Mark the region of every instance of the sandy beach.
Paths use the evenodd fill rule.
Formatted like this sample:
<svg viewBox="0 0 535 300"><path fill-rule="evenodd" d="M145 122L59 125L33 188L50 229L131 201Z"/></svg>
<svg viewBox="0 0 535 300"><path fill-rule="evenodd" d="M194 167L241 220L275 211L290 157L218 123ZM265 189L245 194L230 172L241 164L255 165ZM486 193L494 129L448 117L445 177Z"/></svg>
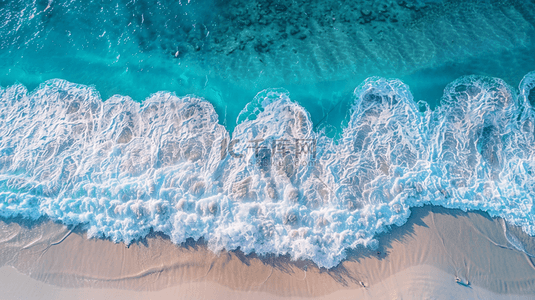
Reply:
<svg viewBox="0 0 535 300"><path fill-rule="evenodd" d="M3 299L190 299L243 299L247 298L268 299L303 299L310 298L333 299L409 299L432 298L445 299L454 297L490 299L529 299L535 292L535 269L531 255L535 249L535 240L516 228L504 224L503 220L490 218L487 214L478 212L465 212L437 207L414 208L408 223L379 237L380 246L379 250L356 249L338 266L329 270L319 269L310 261L292 261L287 257L258 257L254 254L246 256L239 251L212 253L201 241L179 246L172 244L166 237L154 234L129 246L98 239L87 239L83 231L45 220L32 223L26 220L2 220L0 227L1 256L0 293ZM456 278L470 284L466 286L456 283Z"/></svg>
<svg viewBox="0 0 535 300"><path fill-rule="evenodd" d="M535 299L535 0L391 0L347 1L217 0L153 1L17 0L0 3L0 299L479 299Z"/></svg>

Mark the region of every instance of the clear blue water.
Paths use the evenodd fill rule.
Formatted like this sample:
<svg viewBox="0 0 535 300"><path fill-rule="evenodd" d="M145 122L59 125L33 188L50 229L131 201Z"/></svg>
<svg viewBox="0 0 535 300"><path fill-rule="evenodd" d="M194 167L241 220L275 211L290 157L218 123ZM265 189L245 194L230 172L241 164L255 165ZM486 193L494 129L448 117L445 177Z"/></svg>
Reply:
<svg viewBox="0 0 535 300"><path fill-rule="evenodd" d="M246 252L289 254L294 258L310 258L320 266L333 267L345 257L345 249L376 245L375 235L407 220L411 207L430 203L448 207L485 210L534 234L533 198L535 194L533 123L535 52L535 1L348 1L116 1L112 2L56 1L0 1L0 154L0 215L36 218L44 215L67 224L84 224L91 236L103 236L128 243L154 230L168 234L175 243L203 236L214 251L239 248ZM295 146L313 140L315 152L297 154Z"/></svg>

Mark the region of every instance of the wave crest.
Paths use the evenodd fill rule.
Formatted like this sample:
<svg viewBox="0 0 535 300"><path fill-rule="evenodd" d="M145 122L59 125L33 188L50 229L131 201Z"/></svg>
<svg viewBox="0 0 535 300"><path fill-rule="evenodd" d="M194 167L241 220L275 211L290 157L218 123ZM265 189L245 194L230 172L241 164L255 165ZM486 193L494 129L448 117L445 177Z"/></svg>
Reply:
<svg viewBox="0 0 535 300"><path fill-rule="evenodd" d="M104 102L93 88L58 80L47 81L30 94L21 84L0 89L0 214L4 218L19 215L35 219L44 215L67 224L84 224L90 236L103 236L128 243L145 236L151 230L164 232L176 243L183 243L188 238L205 238L213 251L240 249L246 253L289 254L295 259L311 259L322 267L334 267L345 257L345 249L361 246L377 247L375 236L393 225L402 225L410 215L410 207L432 204L453 208L483 210L522 227L529 234L535 234L533 204L535 181L533 96L535 87L534 72L524 77L518 93L501 80L471 76L460 78L446 87L442 105L437 110L420 112L408 87L400 81L372 77L355 89L355 100L348 125L338 142L315 131L308 112L290 99L287 91L280 89L263 90L240 113L232 137L218 122L218 117L211 104L195 96L178 97L170 93L156 93L141 104L122 96L115 96Z"/></svg>

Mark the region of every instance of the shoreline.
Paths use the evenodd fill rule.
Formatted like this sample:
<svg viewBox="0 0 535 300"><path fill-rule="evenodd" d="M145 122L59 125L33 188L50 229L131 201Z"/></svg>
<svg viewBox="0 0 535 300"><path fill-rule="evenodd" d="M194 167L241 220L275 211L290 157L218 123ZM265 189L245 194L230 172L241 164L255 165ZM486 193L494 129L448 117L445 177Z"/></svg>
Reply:
<svg viewBox="0 0 535 300"><path fill-rule="evenodd" d="M532 258L508 243L501 219L493 218L482 212L465 212L433 206L414 208L408 222L400 227L395 226L387 233L379 235L379 248L376 252L368 249L352 249L341 264L329 270L319 268L310 261L291 261L288 256L260 258L256 254L244 255L239 251L224 251L218 255L208 250L202 241L177 246L161 234L155 234L127 246L100 239L87 239L84 232L69 229L63 225L45 220L33 223L22 220L2 220L0 243L2 274L7 273L5 266L13 266L23 275L60 290L67 288L72 291L83 289L99 290L106 289L133 291L143 294L159 293L189 286L194 291L204 285L211 287L200 289L208 295L213 289L226 290L238 297L269 295L280 297L330 297L336 294L369 292L391 279L395 282L406 281L403 285L392 286L383 293L402 292L408 286L423 293L431 282L436 290L440 284L432 273L421 271L429 268L443 280L442 286L453 292L462 292L466 289L505 296L535 294L535 267ZM535 249L535 239L512 226L506 225L507 232L521 242L527 253ZM471 283L469 288L455 282L456 276ZM0 287L4 294L9 294L9 286Z"/></svg>

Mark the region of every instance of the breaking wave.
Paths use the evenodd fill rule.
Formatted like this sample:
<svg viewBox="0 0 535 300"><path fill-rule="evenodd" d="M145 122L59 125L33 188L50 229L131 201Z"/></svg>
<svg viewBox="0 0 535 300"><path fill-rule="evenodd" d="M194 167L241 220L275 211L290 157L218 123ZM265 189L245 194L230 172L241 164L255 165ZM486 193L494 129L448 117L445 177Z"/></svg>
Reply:
<svg viewBox="0 0 535 300"><path fill-rule="evenodd" d="M90 237L106 237L127 243L143 237L153 230L167 234L174 243L181 244L188 238L204 238L214 252L240 248L244 253L271 254L290 254L293 259L311 259L321 267L333 267L346 257L346 248L377 247L376 235L407 221L412 207L430 204L465 210L481 210L519 226L530 235L535 235L535 213L532 208L535 192L535 71L524 77L517 92L500 79L471 76L461 78L446 86L441 106L432 111L423 103L415 103L408 87L400 81L372 77L355 89L355 99L348 124L339 140L334 140L315 130L307 111L291 99L284 89L263 90L240 112L232 137L218 122L218 116L210 103L194 96L178 97L170 93L156 93L140 104L127 97L115 96L103 102L94 88L57 80L47 81L30 94L22 84L0 89L0 216L7 218L19 215L33 219L45 216L68 225L82 224Z"/></svg>

